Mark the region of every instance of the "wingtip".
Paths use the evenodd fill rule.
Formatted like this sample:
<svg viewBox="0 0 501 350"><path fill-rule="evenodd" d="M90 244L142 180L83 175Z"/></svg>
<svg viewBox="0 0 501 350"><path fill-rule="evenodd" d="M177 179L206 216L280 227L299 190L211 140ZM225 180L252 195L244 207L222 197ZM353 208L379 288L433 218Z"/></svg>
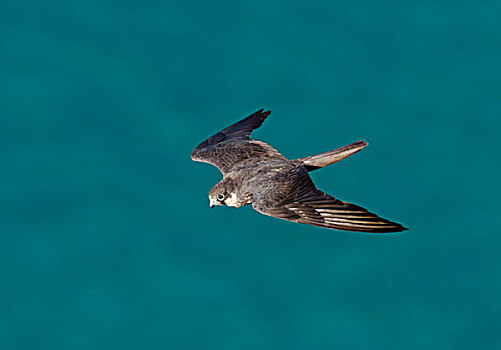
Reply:
<svg viewBox="0 0 501 350"><path fill-rule="evenodd" d="M397 227L393 226L388 228L380 229L372 231L367 231L367 233L371 233L388 234L398 234L408 230L409 229L402 226Z"/></svg>
<svg viewBox="0 0 501 350"><path fill-rule="evenodd" d="M397 226L387 233L398 233L406 231L410 230L409 229L400 224L398 224L394 223L399 226Z"/></svg>
<svg viewBox="0 0 501 350"><path fill-rule="evenodd" d="M254 113L252 114L255 115L261 115L265 117L268 117L271 113L271 111L269 110L266 111L264 108L262 108L260 109Z"/></svg>

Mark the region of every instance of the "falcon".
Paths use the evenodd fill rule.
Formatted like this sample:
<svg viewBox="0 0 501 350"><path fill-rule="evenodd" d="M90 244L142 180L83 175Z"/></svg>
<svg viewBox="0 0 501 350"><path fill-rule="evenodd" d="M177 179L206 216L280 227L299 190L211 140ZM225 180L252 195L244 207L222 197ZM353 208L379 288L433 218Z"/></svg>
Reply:
<svg viewBox="0 0 501 350"><path fill-rule="evenodd" d="M195 148L191 155L192 160L212 164L221 171L224 178L209 191L210 208L221 205L239 207L249 204L257 211L266 215L295 222L339 230L375 233L399 232L407 229L400 224L384 219L357 205L341 201L317 189L310 177L309 172L337 162L359 151L369 144L364 141L359 141L332 151L299 159L288 160L269 144L250 138L251 132L260 127L271 112L262 109L210 137Z"/></svg>

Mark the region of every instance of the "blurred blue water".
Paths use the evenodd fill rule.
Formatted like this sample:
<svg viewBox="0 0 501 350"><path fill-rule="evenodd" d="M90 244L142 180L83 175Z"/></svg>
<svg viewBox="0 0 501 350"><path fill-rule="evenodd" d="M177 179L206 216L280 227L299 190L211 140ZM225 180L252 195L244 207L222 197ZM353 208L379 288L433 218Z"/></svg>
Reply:
<svg viewBox="0 0 501 350"><path fill-rule="evenodd" d="M473 2L423 1L377 3L360 0L349 2L316 1L300 4L273 0L248 3L79 1L3 3L0 42L1 112L0 125L0 276L0 349L115 349L160 348L187 349L424 349L501 349L499 326L501 308L499 186L500 159L494 144L500 130L501 94L500 3L495 1ZM255 137L267 141L291 158L323 152L363 138L371 144L360 153L312 175L321 189L342 199L359 204L411 228L403 235L374 236L331 231L260 216L250 208L208 210L207 192L221 177L216 168L190 161L191 148L218 130L261 107L274 111Z"/></svg>

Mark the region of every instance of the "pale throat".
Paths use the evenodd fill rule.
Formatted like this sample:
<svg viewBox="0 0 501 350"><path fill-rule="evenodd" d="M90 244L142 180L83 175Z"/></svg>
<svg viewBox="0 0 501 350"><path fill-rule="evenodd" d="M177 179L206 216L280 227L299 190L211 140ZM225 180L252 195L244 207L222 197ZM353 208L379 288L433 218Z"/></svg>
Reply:
<svg viewBox="0 0 501 350"><path fill-rule="evenodd" d="M235 207L239 207L252 203L253 199L253 195L250 193L240 194L240 196L233 192L228 196L224 202L227 206Z"/></svg>
<svg viewBox="0 0 501 350"><path fill-rule="evenodd" d="M237 207L241 206L242 204L239 205L238 201L237 200L237 194L235 193L231 193L226 199L224 202L227 206Z"/></svg>

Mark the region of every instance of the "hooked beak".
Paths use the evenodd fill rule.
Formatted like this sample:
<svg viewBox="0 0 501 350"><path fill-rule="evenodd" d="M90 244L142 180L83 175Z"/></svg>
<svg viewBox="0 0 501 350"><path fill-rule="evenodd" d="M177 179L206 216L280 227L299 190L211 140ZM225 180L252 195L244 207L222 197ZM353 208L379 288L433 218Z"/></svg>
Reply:
<svg viewBox="0 0 501 350"><path fill-rule="evenodd" d="M214 200L210 199L210 201L209 205L211 209L215 207L214 206L216 205L216 202Z"/></svg>

